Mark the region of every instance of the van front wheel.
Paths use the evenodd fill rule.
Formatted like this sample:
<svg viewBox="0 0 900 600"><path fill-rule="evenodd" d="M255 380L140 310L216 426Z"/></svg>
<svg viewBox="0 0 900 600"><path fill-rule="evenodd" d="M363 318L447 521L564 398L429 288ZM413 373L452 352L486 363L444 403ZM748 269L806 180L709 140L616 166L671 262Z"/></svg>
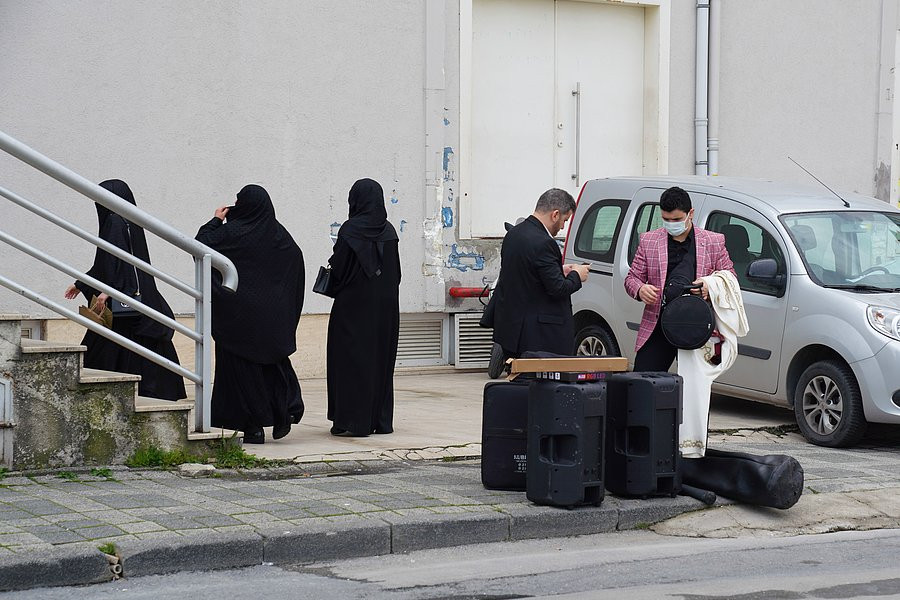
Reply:
<svg viewBox="0 0 900 600"><path fill-rule="evenodd" d="M794 403L795 417L801 432L807 440L817 445L832 447L847 447L855 445L865 434L867 424L863 411L860 391L857 381L850 368L842 362L830 360L815 362L802 373L795 390Z"/></svg>
<svg viewBox="0 0 900 600"><path fill-rule="evenodd" d="M599 325L589 325L580 330L576 335L575 344L575 352L576 356L621 356L620 350L612 334L606 327Z"/></svg>

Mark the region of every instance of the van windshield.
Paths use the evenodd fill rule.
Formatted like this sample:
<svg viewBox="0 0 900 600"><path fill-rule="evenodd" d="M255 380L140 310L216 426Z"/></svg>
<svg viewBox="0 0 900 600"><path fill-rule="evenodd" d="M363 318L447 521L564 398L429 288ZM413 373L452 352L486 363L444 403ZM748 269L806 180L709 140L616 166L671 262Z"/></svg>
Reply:
<svg viewBox="0 0 900 600"><path fill-rule="evenodd" d="M900 214L894 213L851 211L789 214L780 217L804 261L808 273L813 281L822 286L874 292L887 291L900 291Z"/></svg>

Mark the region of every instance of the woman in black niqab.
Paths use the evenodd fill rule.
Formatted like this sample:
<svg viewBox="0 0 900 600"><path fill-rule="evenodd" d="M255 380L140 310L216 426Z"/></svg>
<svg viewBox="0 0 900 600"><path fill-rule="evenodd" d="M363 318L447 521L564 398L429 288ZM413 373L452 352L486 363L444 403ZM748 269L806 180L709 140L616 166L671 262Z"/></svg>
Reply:
<svg viewBox="0 0 900 600"><path fill-rule="evenodd" d="M328 418L333 421L332 434L362 436L377 433L385 434L393 431L393 377L399 331L399 287L401 275L397 232L387 220L382 187L372 179L361 179L352 186L349 196L349 218L341 226L331 259L334 302L329 318L327 352Z"/></svg>
<svg viewBox="0 0 900 600"><path fill-rule="evenodd" d="M84 367L142 375L137 391L141 396L171 400L186 398L184 382L182 377L89 330L81 341L87 348L83 358ZM130 296L139 291L141 302L173 319L173 312L158 290L154 277L99 248L95 252L94 264L87 274ZM174 330L142 314L137 316L113 318L112 330L177 364L179 361L172 339ZM103 206L95 203L99 226L99 237L149 263L150 257L144 230ZM65 292L66 297L72 299L82 292L88 302L95 296L106 303L107 295L79 280ZM133 193L124 181L114 179L101 182L100 186L136 206Z"/></svg>
<svg viewBox="0 0 900 600"><path fill-rule="evenodd" d="M289 433L292 423L298 423L304 411L299 382L288 357L296 351L296 334L304 298L304 263L301 250L287 231L276 219L274 207L265 189L257 185L247 185L239 192L234 207L217 209L216 216L199 230L196 239L225 255L236 265L240 282L235 293L221 287L221 278L215 273L212 306L212 333L215 340L216 369L212 400L212 425L244 431L244 442L263 444L265 437L262 427L273 426L273 437L277 439Z"/></svg>

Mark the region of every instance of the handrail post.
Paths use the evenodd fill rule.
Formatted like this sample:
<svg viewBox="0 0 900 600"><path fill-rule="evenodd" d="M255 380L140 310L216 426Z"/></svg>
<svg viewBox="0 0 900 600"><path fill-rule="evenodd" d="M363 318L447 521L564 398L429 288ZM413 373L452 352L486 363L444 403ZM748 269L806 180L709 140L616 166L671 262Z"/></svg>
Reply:
<svg viewBox="0 0 900 600"><path fill-rule="evenodd" d="M211 428L211 411L212 377L211 365L212 357L211 317L212 313L211 306L212 285L211 278L212 256L205 253L202 258L195 258L195 287L200 293L200 297L195 300L195 326L198 333L202 335L202 340L195 342L195 369L201 378L201 383L197 383L195 389L195 429L199 432L209 432Z"/></svg>

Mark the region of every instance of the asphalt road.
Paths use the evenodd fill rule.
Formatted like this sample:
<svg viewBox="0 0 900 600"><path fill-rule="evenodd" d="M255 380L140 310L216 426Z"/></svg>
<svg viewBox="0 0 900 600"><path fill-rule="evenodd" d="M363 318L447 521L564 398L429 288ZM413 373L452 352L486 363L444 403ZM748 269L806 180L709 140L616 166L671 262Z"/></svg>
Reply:
<svg viewBox="0 0 900 600"><path fill-rule="evenodd" d="M0 594L6 600L50 600L80 598L107 599L190 598L194 600L219 600L224 597L285 598L496 600L531 597L578 599L626 598L633 600L668 598L691 600L750 600L760 598L880 598L900 596L900 578L895 567L900 546L900 529L777 538L693 539L660 536L648 531L470 546L287 568L261 566L248 569L148 577L78 588L41 589Z"/></svg>

